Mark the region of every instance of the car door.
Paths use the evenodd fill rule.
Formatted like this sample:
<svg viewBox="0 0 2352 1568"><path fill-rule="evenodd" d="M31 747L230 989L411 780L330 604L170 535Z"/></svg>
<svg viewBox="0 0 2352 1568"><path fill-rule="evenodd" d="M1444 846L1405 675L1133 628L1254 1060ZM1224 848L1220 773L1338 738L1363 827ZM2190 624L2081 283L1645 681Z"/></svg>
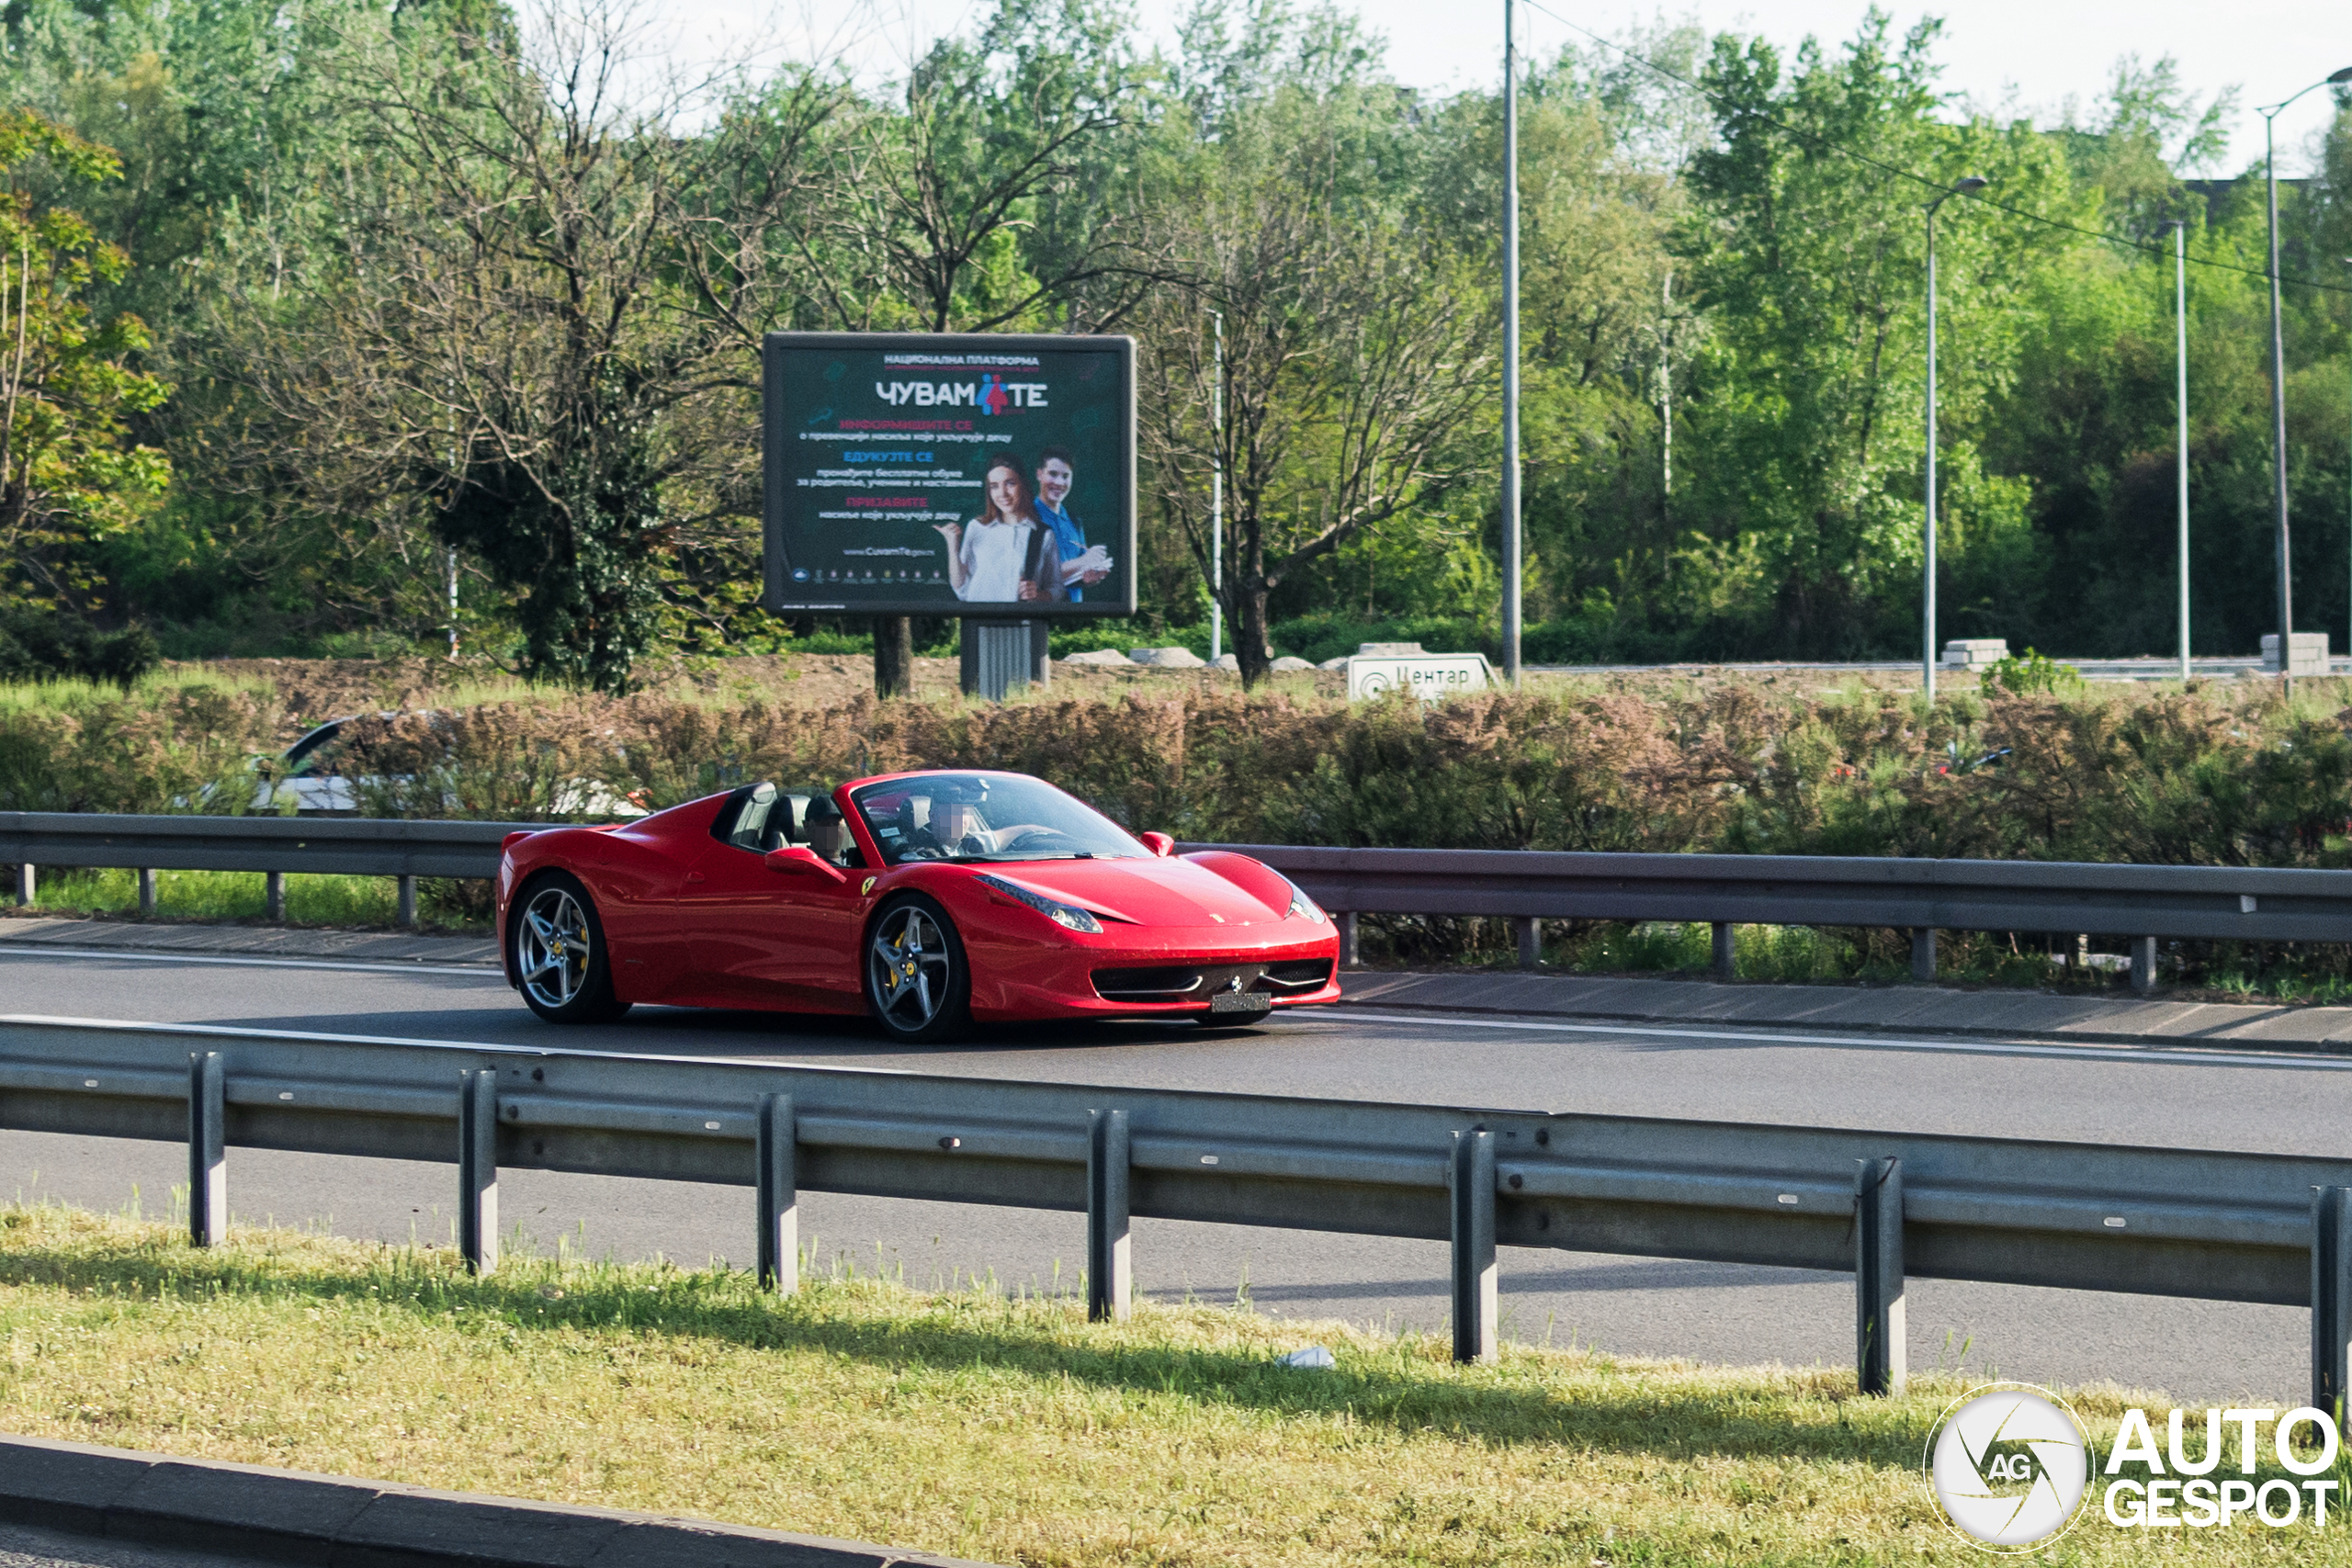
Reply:
<svg viewBox="0 0 2352 1568"><path fill-rule="evenodd" d="M797 879L769 869L762 851L729 841L714 840L688 869L678 897L677 925L684 978L677 999L714 1005L783 1007L795 1001L789 958L800 941L797 914L789 897Z"/></svg>
<svg viewBox="0 0 2352 1568"><path fill-rule="evenodd" d="M778 876L790 907L793 939L780 956L779 976L808 1006L827 1011L862 1011L864 1007L860 944L865 914L872 901L864 889L875 878L854 849L848 853L843 882L810 873Z"/></svg>

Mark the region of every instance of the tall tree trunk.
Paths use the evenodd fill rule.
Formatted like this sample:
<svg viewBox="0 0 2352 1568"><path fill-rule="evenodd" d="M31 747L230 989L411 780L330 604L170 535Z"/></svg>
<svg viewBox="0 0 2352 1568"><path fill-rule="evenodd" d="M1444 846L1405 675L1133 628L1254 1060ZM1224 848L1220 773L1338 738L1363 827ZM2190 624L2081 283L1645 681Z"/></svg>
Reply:
<svg viewBox="0 0 2352 1568"><path fill-rule="evenodd" d="M914 656L910 618L906 616L876 617L873 622L875 689L877 698L885 699L913 694Z"/></svg>
<svg viewBox="0 0 2352 1568"><path fill-rule="evenodd" d="M1238 608L1233 650L1237 657L1245 690L1252 689L1270 676L1268 602L1269 591L1262 576L1252 573L1238 585Z"/></svg>

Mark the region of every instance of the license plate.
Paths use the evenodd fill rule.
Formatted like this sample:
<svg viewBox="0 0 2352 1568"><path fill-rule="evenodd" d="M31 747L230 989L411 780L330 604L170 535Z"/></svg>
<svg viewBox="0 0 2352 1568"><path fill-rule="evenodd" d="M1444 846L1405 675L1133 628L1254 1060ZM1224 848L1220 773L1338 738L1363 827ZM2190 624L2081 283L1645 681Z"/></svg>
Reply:
<svg viewBox="0 0 2352 1568"><path fill-rule="evenodd" d="M1263 994L1245 992L1219 992L1211 998L1211 1013L1216 1014L1258 1014L1271 1011L1272 997Z"/></svg>

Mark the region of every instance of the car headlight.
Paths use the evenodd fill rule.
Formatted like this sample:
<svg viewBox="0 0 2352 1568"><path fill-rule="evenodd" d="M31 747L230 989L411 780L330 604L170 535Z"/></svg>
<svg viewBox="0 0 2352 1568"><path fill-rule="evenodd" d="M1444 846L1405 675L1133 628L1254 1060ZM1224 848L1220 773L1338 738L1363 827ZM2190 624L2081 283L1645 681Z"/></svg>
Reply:
<svg viewBox="0 0 2352 1568"><path fill-rule="evenodd" d="M983 874L976 879L995 890L1033 908L1069 930L1099 935L1103 930L1098 919L1088 909L1050 898L1005 879Z"/></svg>
<svg viewBox="0 0 2352 1568"><path fill-rule="evenodd" d="M1325 923L1327 916L1304 891L1294 883L1290 884L1292 896L1286 918L1298 918L1316 923Z"/></svg>

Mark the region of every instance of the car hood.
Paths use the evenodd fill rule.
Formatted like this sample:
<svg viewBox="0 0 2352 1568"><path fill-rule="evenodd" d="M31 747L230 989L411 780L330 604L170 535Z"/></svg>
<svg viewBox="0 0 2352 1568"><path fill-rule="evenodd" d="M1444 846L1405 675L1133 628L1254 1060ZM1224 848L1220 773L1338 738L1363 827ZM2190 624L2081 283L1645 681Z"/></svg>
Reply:
<svg viewBox="0 0 2352 1568"><path fill-rule="evenodd" d="M1261 925L1281 921L1288 908L1272 908L1223 876L1182 858L1001 862L974 868L1104 914L1143 925L1186 927Z"/></svg>

